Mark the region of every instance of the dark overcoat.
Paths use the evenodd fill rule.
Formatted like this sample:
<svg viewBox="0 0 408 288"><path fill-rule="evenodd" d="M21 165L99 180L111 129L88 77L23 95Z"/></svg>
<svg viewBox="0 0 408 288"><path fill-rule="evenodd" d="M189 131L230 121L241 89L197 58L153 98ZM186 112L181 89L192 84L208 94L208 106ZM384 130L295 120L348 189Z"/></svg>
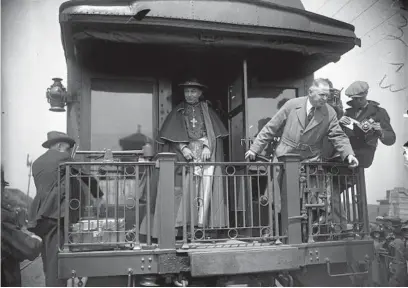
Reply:
<svg viewBox="0 0 408 288"><path fill-rule="evenodd" d="M2 260L1 264L2 276L1 282L3 287L10 286L17 287L21 287L21 280L20 263L25 260L30 260L32 261L39 256L42 243L39 240L32 237L28 234L22 231L18 225L15 212L2 205L1 212L1 256Z"/></svg>
<svg viewBox="0 0 408 288"><path fill-rule="evenodd" d="M390 118L386 110L378 105L379 103L369 100L367 105L356 118L358 110L353 107L346 109L345 116L350 117L360 122L371 119L377 122L379 122L383 131L383 137L372 130L365 134L361 129L355 128L352 130L345 128L345 130L350 139L351 144L361 167L365 168L369 168L372 164L379 139L384 145L390 146L394 144L396 140L396 135L390 123ZM347 104L351 105L351 100Z"/></svg>

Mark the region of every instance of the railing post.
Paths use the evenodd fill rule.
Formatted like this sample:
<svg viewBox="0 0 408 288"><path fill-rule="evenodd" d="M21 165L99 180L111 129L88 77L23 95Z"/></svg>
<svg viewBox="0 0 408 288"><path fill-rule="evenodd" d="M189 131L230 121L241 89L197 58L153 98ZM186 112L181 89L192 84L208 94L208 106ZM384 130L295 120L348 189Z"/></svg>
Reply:
<svg viewBox="0 0 408 288"><path fill-rule="evenodd" d="M367 203L366 183L365 182L365 173L364 168L359 167L357 176L359 178L357 183L359 183L359 185L357 185L357 193L359 194L360 198L360 206L359 208L358 206L359 212L361 208L363 219L359 219L359 223L363 220L363 225L365 236L367 236L370 231L369 230L368 208Z"/></svg>
<svg viewBox="0 0 408 288"><path fill-rule="evenodd" d="M156 161L158 162L159 170L158 197L156 201L159 201L159 211L155 211L155 213L159 213L159 231L158 240L159 248L164 249L174 249L175 247L175 201L175 185L174 181L175 175L175 169L176 153L159 153L156 157Z"/></svg>
<svg viewBox="0 0 408 288"><path fill-rule="evenodd" d="M300 208L300 186L299 182L300 174L300 155L294 154L290 154L285 156L280 157L279 160L284 162L284 171L281 196L281 200L282 204L281 208L282 230L282 235L288 236L288 244L297 244L302 243L301 230L301 221L299 217L301 213Z"/></svg>

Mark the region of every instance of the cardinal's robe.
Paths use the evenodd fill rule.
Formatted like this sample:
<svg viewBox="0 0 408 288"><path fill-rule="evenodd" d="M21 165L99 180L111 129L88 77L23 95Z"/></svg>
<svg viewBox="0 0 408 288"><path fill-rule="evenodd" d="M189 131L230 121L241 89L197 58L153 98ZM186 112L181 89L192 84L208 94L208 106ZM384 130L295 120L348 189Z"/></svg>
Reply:
<svg viewBox="0 0 408 288"><path fill-rule="evenodd" d="M209 162L224 162L223 139L228 136L228 132L219 117L207 102L202 101L194 105L183 102L176 106L167 117L158 135L159 152L169 152L176 153L176 162L187 162L180 150L186 146L194 153L194 162L202 162L200 158L204 145L210 149L211 155ZM187 225L203 224L207 227L225 227L227 216L225 188L225 181L222 176L224 167L213 165L196 166L191 170L186 166L186 175L182 175L182 165L176 165L175 170L175 227L183 227L183 196L182 177L186 177L184 182L187 187L186 207ZM160 211L159 204L156 200L160 192L157 188L159 172L156 168L153 172L150 190L151 216L151 225L152 237L157 238L158 232ZM144 217L139 231L146 236L146 217ZM202 214L204 206L208 208L207 213ZM210 195L205 196L199 192L203 193L205 189ZM204 223L199 223L199 212ZM194 181L190 181L192 173ZM190 223L193 217L194 224Z"/></svg>

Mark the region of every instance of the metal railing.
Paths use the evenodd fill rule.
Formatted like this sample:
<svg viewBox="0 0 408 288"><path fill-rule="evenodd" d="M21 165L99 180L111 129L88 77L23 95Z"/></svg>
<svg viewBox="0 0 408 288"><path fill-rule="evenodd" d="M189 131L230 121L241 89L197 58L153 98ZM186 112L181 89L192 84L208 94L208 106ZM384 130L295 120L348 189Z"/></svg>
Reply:
<svg viewBox="0 0 408 288"><path fill-rule="evenodd" d="M245 243L299 244L320 241L333 241L351 237L364 237L369 231L363 169L350 170L345 165L330 163L301 163L297 155L284 156L280 163L262 162L214 162L198 163L176 162L175 153L159 153L154 162L120 162L107 159L99 162L69 162L60 166L60 192L62 197L59 206L60 215L64 219L59 231L63 251L75 251L117 249L176 249L218 243L229 243L233 240ZM102 204L97 199L103 194Z"/></svg>
<svg viewBox="0 0 408 288"><path fill-rule="evenodd" d="M240 162L184 163L176 163L176 182L175 186L176 194L176 225L184 247L188 247L188 243L205 242L219 242L228 240L274 242L280 243L283 237L279 233L278 209L273 209L280 206L280 193L277 181L278 174L283 168L282 163L244 163Z"/></svg>
<svg viewBox="0 0 408 288"><path fill-rule="evenodd" d="M60 214L64 219L59 230L63 237L59 237L63 240L62 248L66 251L102 250L109 249L140 249L152 246L150 226L147 224L145 234L147 234L146 241L141 243L140 225L142 221L150 222L151 177L156 162L69 162L60 167L60 192L64 200L59 207ZM102 197L103 201L97 200Z"/></svg>
<svg viewBox="0 0 408 288"><path fill-rule="evenodd" d="M302 221L302 238L303 242L308 243L319 241L338 240L346 238L352 238L363 237L369 234L369 227L367 211L364 177L364 171L361 169L349 169L346 164L336 163L302 163L300 177L300 195L302 199L301 212L303 216Z"/></svg>

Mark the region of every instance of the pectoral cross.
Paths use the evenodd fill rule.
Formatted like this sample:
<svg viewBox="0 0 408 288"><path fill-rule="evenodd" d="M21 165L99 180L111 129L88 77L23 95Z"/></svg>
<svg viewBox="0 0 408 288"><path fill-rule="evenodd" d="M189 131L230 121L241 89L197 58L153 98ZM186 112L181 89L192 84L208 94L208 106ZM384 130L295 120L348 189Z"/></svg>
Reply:
<svg viewBox="0 0 408 288"><path fill-rule="evenodd" d="M193 119L189 121L192 123L192 127L195 128L195 124L198 122L193 116Z"/></svg>

